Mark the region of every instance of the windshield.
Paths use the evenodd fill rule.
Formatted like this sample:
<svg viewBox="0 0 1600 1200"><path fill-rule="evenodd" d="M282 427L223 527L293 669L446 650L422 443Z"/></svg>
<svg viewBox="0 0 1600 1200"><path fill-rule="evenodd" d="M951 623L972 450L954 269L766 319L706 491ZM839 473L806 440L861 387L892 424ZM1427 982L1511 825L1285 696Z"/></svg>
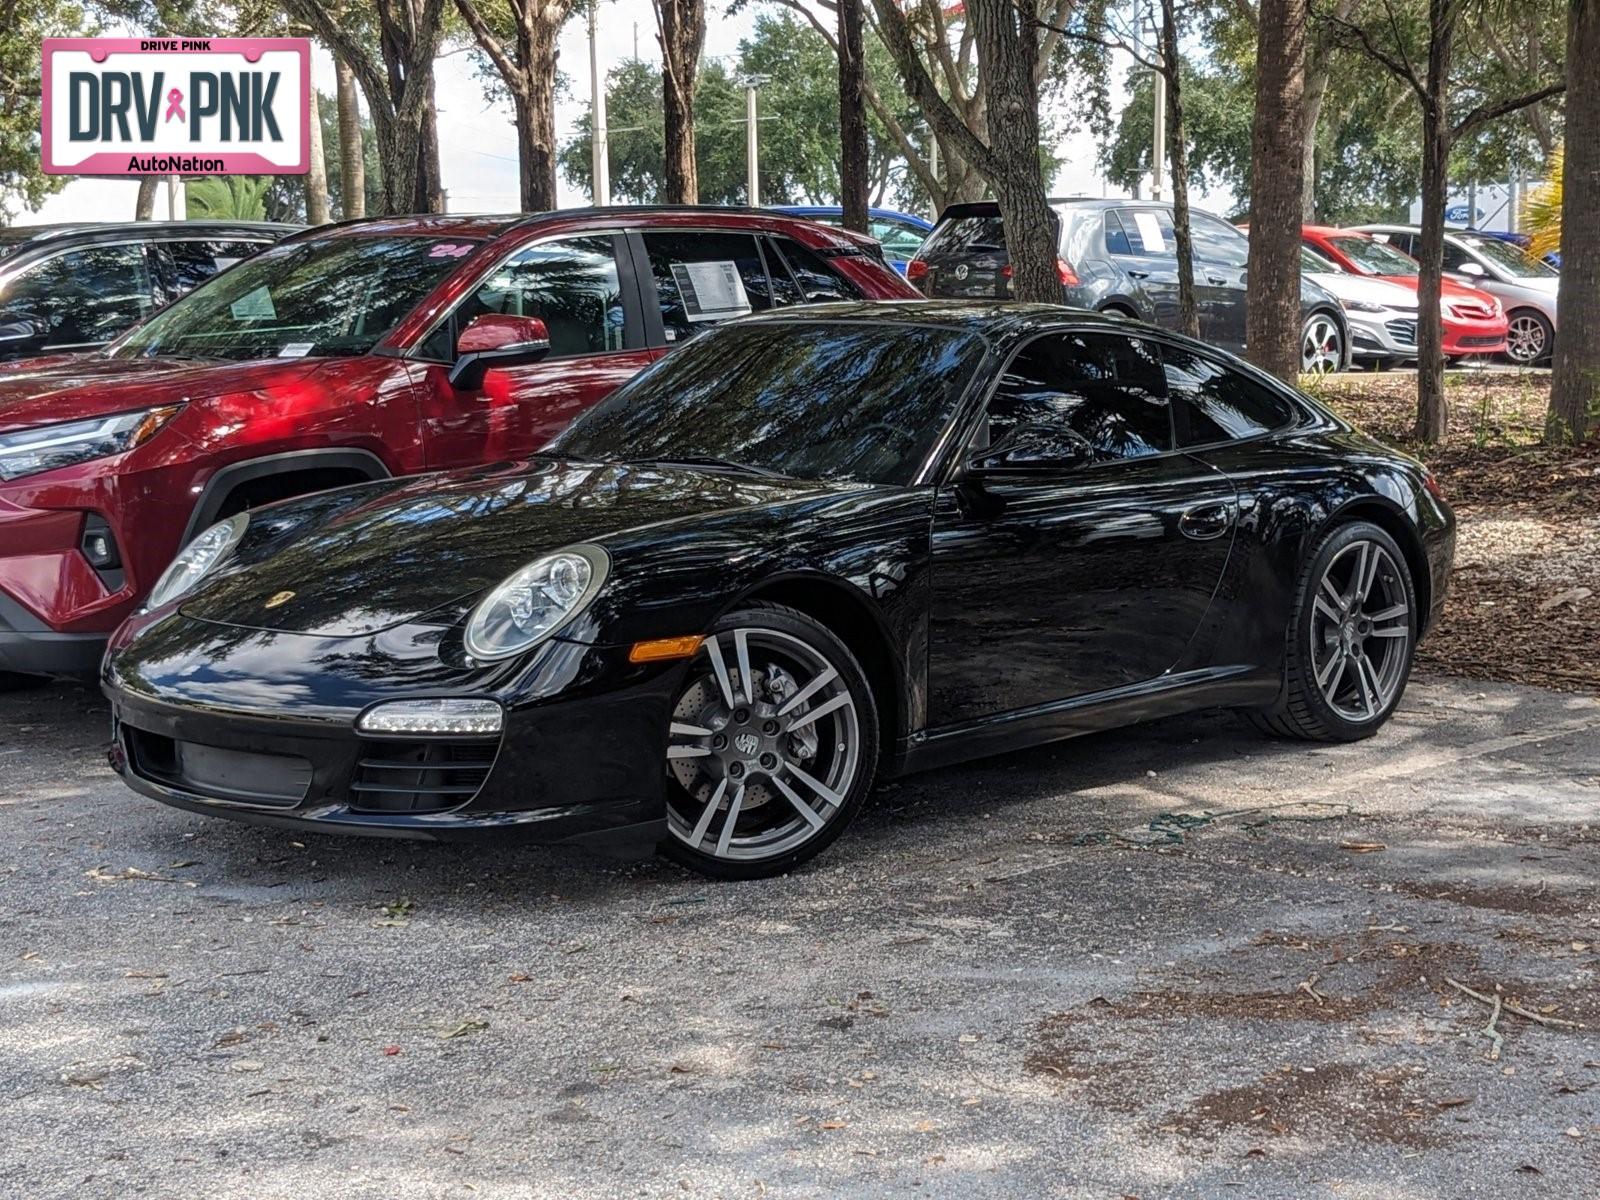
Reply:
<svg viewBox="0 0 1600 1200"><path fill-rule="evenodd" d="M337 356L365 353L406 315L460 259L476 247L471 241L413 237L337 236L284 244L267 250L221 274L114 343L109 352L116 357L181 356L245 360L275 357Z"/></svg>
<svg viewBox="0 0 1600 1200"><path fill-rule="evenodd" d="M1420 267L1414 259L1384 242L1365 236L1342 236L1329 239L1330 246L1349 260L1360 273L1371 275L1417 276Z"/></svg>
<svg viewBox="0 0 1600 1200"><path fill-rule="evenodd" d="M1305 272L1335 274L1342 273L1342 269L1332 262L1318 255L1308 248L1302 246L1301 261L1301 269Z"/></svg>
<svg viewBox="0 0 1600 1200"><path fill-rule="evenodd" d="M717 461L802 479L909 484L952 416L986 348L980 337L962 330L883 322L762 321L721 327L676 350L580 418L548 447L550 453L597 461Z"/></svg>
<svg viewBox="0 0 1600 1200"><path fill-rule="evenodd" d="M1515 245L1496 238L1456 235L1457 240L1483 258L1488 260L1507 275L1517 278L1543 278L1556 277L1559 273L1547 265L1530 257Z"/></svg>

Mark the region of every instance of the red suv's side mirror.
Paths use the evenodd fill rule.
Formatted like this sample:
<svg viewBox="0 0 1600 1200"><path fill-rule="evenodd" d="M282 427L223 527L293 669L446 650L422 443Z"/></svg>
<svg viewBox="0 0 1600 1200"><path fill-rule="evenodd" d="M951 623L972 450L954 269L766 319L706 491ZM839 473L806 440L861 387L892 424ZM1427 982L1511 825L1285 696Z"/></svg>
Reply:
<svg viewBox="0 0 1600 1200"><path fill-rule="evenodd" d="M550 347L547 327L540 318L506 314L486 313L473 318L460 332L457 339L457 358L449 373L449 381L455 387L469 390L481 387L486 371L493 367L536 362L548 354Z"/></svg>

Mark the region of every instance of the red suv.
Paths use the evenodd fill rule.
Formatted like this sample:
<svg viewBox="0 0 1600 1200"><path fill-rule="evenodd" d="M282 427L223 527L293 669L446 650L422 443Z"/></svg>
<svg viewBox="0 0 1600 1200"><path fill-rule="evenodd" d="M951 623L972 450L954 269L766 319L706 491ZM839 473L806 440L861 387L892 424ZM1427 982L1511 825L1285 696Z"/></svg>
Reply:
<svg viewBox="0 0 1600 1200"><path fill-rule="evenodd" d="M131 612L184 542L200 529L243 508L356 481L526 456L634 373L710 324L742 313L830 300L918 298L869 239L778 213L698 208L618 208L500 217L410 217L367 220L300 234L230 269L93 355L25 360L0 375L0 673L92 672L108 634Z"/></svg>

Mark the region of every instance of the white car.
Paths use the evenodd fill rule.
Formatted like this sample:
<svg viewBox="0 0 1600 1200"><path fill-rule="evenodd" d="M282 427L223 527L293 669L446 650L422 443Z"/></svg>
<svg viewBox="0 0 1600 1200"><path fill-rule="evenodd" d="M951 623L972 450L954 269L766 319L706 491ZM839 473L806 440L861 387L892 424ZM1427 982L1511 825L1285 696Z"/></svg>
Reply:
<svg viewBox="0 0 1600 1200"><path fill-rule="evenodd" d="M1557 326L1557 291L1560 274L1553 268L1529 256L1510 243L1467 229L1446 229L1443 270L1458 281L1498 297L1509 319L1507 357L1521 365L1535 365L1550 358ZM1416 258L1420 249L1420 228L1413 226L1373 224L1356 227Z"/></svg>
<svg viewBox="0 0 1600 1200"><path fill-rule="evenodd" d="M1302 274L1336 296L1345 311L1350 335L1352 360L1376 368L1416 359L1417 353L1418 302L1414 291L1388 281L1348 273L1329 260L1308 249L1302 249Z"/></svg>

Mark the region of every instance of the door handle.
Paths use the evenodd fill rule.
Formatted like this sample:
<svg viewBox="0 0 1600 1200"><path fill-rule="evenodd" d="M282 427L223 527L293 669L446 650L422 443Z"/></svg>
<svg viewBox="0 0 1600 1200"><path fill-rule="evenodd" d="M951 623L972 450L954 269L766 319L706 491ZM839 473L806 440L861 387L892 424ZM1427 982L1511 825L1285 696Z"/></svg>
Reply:
<svg viewBox="0 0 1600 1200"><path fill-rule="evenodd" d="M1207 280L1211 285L1220 286L1224 285L1228 282L1225 276L1215 275L1209 273L1205 276Z"/></svg>
<svg viewBox="0 0 1600 1200"><path fill-rule="evenodd" d="M1211 540L1223 535L1231 528L1234 518L1234 507L1232 503L1213 503L1192 508L1183 513L1179 521L1179 530L1188 538L1199 541Z"/></svg>
<svg viewBox="0 0 1600 1200"><path fill-rule="evenodd" d="M1128 273L1129 277L1138 280L1143 280L1148 278L1150 273L1146 271L1128 269Z"/></svg>

